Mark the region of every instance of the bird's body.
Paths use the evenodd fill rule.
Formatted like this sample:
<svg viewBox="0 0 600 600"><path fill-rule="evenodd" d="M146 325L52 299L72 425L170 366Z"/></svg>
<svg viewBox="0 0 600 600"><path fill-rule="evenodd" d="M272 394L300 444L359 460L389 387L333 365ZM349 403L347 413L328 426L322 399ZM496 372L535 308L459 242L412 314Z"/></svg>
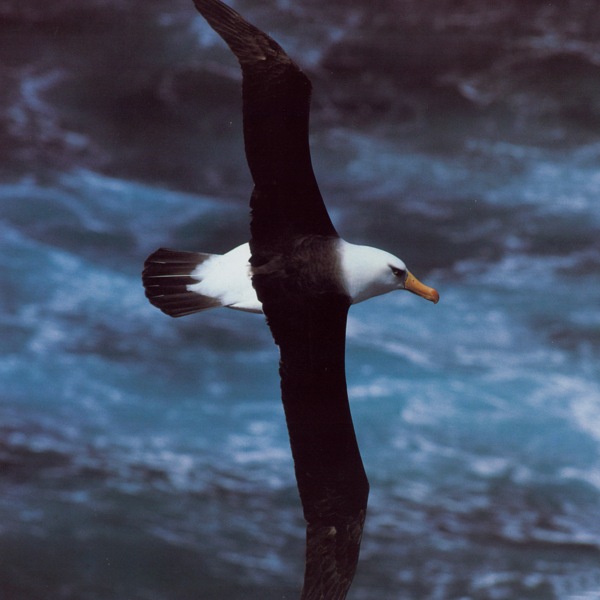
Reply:
<svg viewBox="0 0 600 600"><path fill-rule="evenodd" d="M160 248L146 260L145 280L150 301L170 316L181 316L211 308L222 307L253 313L262 313L263 309L252 283L253 270L250 264L250 247L247 242L222 255L178 252ZM323 272L323 264L333 264L332 272L328 272L327 277L336 282L349 298L351 305L399 288L403 284L389 266L406 273L405 263L385 251L367 246L351 244L340 238L325 238L312 241L318 248L311 251L298 249L292 254L295 264L281 258L273 260L271 270L279 269L283 276L287 270L296 269L306 272L308 277L314 277ZM320 282L301 280L296 275L296 283L302 283L308 290L322 288ZM188 278L180 287L173 287L173 280L184 276ZM264 273L264 267L253 271Z"/></svg>
<svg viewBox="0 0 600 600"><path fill-rule="evenodd" d="M196 7L233 51L242 69L244 140L247 159L254 183L251 199L250 241L221 256L159 249L146 260L143 280L149 300L168 315L177 317L220 306L251 312L263 312L280 351L281 392L299 492L307 524L306 563L302 600L344 600L355 573L366 510L369 486L357 444L348 401L345 374L345 342L347 313L350 305L394 290L407 289L435 303L439 297L436 291L418 282L399 258L375 248L350 244L340 238L327 213L312 168L308 139L308 129L311 86L308 78L273 39L243 19L240 15L219 0L194 0Z"/></svg>

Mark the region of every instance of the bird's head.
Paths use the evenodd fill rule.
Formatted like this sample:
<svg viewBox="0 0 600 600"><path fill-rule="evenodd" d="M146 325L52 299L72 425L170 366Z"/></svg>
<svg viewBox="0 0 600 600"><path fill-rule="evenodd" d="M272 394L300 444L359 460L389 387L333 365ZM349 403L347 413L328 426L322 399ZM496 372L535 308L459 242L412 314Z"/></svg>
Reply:
<svg viewBox="0 0 600 600"><path fill-rule="evenodd" d="M360 246L341 241L341 253L343 276L346 287L354 303L360 302L369 298L396 290L407 290L434 303L439 302L439 295L436 290L420 282L407 268L404 262L397 257L385 251L367 246Z"/></svg>

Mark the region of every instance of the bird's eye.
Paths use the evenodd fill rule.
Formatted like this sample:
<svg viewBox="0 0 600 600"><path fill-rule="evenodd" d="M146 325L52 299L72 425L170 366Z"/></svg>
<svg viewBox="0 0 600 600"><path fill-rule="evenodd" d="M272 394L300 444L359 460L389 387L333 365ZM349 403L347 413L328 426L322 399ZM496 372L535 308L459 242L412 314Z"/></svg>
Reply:
<svg viewBox="0 0 600 600"><path fill-rule="evenodd" d="M405 276L406 272L405 270L391 266L390 267L395 277L402 278Z"/></svg>

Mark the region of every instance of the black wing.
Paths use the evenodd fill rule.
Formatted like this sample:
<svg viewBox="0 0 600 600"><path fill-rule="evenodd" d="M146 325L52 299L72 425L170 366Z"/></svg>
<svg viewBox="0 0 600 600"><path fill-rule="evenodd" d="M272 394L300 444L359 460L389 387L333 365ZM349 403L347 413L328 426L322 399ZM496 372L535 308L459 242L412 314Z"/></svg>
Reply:
<svg viewBox="0 0 600 600"><path fill-rule="evenodd" d="M254 242L271 244L276 239L287 239L291 236L311 234L337 236L324 204L313 172L308 138L311 84L308 78L273 39L246 21L235 11L218 0L194 0L196 7L229 46L240 62L243 76L243 119L246 156L255 186L251 202L252 214L251 233Z"/></svg>
<svg viewBox="0 0 600 600"><path fill-rule="evenodd" d="M346 296L332 292L306 303L300 298L295 302L280 296L275 302L267 301L265 308L270 326L281 353L280 371L283 403L288 427L297 481L307 526L306 565L302 600L343 600L351 584L356 568L366 510L369 487L356 440L348 400L345 376L345 342L346 320L349 302ZM260 295L269 297L268 290L271 283L267 277L256 285Z"/></svg>
<svg viewBox="0 0 600 600"><path fill-rule="evenodd" d="M247 159L255 184L252 200L252 263L254 267L253 283L281 355L280 367L282 394L299 491L307 524L306 567L302 600L344 600L355 573L367 503L368 485L356 439L349 407L345 376L345 341L346 321L350 300L331 273L311 269L312 263L336 256L330 238L338 238L322 200L312 169L308 140L309 109L311 86L309 80L274 41L218 0L194 0L197 8L231 48L242 66L243 84L244 133ZM319 236L329 236L330 243Z"/></svg>

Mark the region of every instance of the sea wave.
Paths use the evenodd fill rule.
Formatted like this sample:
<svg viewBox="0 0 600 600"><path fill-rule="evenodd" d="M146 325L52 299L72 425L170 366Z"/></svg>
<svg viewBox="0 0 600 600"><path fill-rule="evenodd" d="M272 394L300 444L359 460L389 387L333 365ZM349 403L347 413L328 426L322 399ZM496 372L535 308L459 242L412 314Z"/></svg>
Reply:
<svg viewBox="0 0 600 600"><path fill-rule="evenodd" d="M400 291L351 308L348 324L347 379L356 432L371 483L370 503L359 573L352 592L356 598L585 598L598 588L600 535L598 525L600 417L598 239L599 149L596 139L599 13L590 3L569 4L384 0L354 2L235 2L288 48L313 81L312 151L318 179L339 231L350 241L383 247L403 258L415 275L441 292L437 306ZM0 502L0 577L5 595L19 599L142 597L264 598L270 589L287 598L298 594L302 570L304 530L279 392L277 349L262 316L215 310L173 321L146 301L139 276L146 255L160 246L219 253L248 240L250 178L244 158L237 64L188 2L112 0L2 3L0 17L3 40L0 100L0 248L5 264L0 292L0 461L3 492Z"/></svg>

